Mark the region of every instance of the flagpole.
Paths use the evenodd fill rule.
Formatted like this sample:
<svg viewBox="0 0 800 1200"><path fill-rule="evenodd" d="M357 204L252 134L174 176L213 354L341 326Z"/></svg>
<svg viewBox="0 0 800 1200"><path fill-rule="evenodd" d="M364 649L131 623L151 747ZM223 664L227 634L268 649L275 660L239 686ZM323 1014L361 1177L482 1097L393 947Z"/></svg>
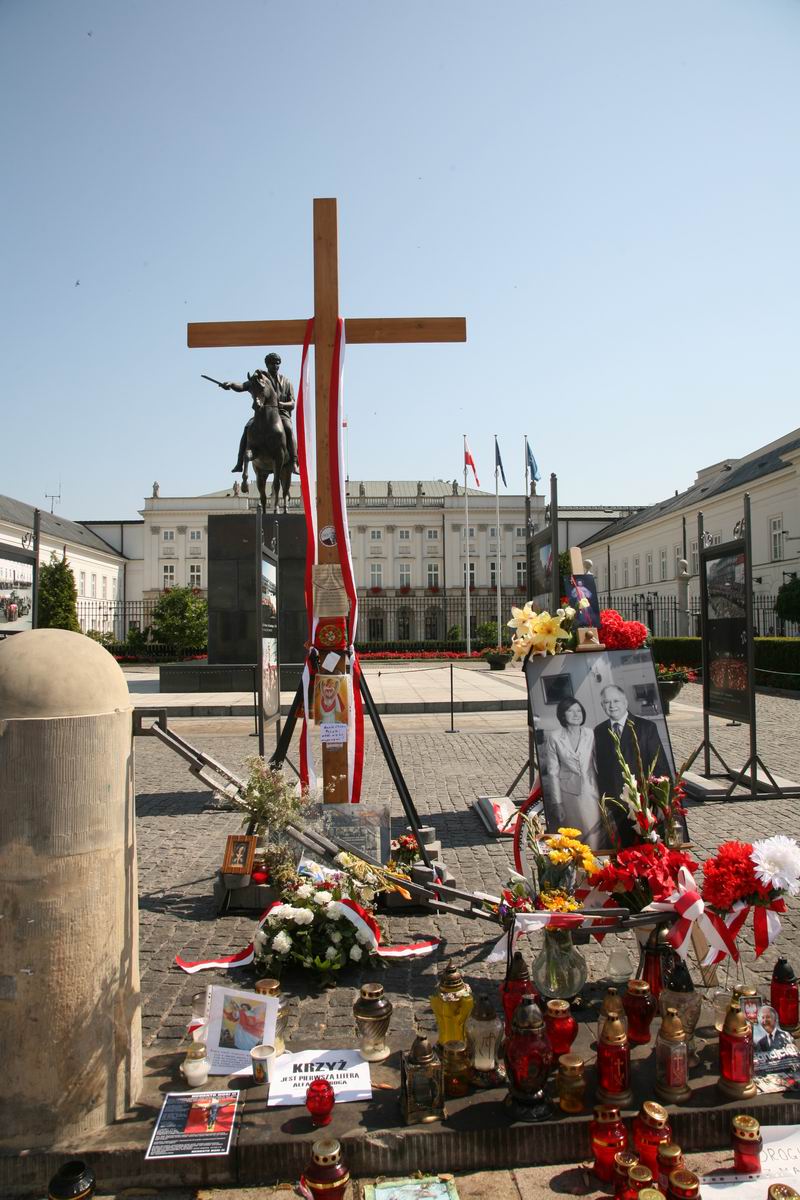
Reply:
<svg viewBox="0 0 800 1200"><path fill-rule="evenodd" d="M524 438L525 452L525 531L526 553L526 566L525 570L527 595L531 596L531 555L529 551L532 529L530 495L528 438L526 434Z"/></svg>
<svg viewBox="0 0 800 1200"><path fill-rule="evenodd" d="M471 623L470 602L470 590L469 586L470 578L469 528L467 474L467 450L466 435L463 435L464 445L464 484L465 506L465 550L466 554L465 565L465 600L466 622L466 651L468 658L471 653L471 636L470 627Z"/></svg>
<svg viewBox="0 0 800 1200"><path fill-rule="evenodd" d="M496 583L497 618L497 646L499 650L502 644L501 629L501 578L502 542L500 520L499 489L499 453L496 434L495 439L495 473L496 495L496 532L497 538Z"/></svg>

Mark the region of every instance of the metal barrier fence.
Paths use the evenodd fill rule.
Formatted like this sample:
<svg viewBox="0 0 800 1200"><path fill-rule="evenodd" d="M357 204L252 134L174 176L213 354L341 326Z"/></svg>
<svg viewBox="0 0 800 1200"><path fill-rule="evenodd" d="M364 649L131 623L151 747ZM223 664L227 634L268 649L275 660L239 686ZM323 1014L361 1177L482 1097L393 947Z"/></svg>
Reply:
<svg viewBox="0 0 800 1200"><path fill-rule="evenodd" d="M359 646L365 649L390 643L462 643L466 637L465 598L462 590L430 592L423 594L372 594L368 589L359 594ZM131 629L144 629L153 622L154 600L121 602L96 599L79 599L77 606L78 618L83 632L92 630L111 635L118 641L125 641ZM604 594L600 598L602 607L616 608L626 620L640 620L658 637L678 637L682 631L677 597L652 595L628 596L608 596ZM754 596L754 613L757 636L800 636L800 624L780 620L774 610L775 596L762 594ZM492 591L476 592L471 594L471 638L476 639L479 626L496 620L496 594ZM517 589L503 589L501 607L503 628L513 605L525 603L525 595ZM700 636L700 618L698 597L690 597L689 635Z"/></svg>

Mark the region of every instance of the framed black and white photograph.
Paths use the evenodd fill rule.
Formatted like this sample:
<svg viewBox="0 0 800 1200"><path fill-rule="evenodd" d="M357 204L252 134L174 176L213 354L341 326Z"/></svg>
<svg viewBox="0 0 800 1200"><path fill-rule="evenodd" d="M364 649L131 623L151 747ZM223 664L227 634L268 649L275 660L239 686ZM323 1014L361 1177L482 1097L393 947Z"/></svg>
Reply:
<svg viewBox="0 0 800 1200"><path fill-rule="evenodd" d="M637 651L621 650L531 657L525 663L531 725L534 729L547 829L553 831L562 826L578 828L591 848L600 853L612 850L611 837L602 817L600 801L602 796L620 798L624 779L610 731L618 732L623 756L635 775L637 741L645 771L654 762L653 774L675 778L675 766L657 684L655 665L649 648ZM622 806L609 802L606 809L615 844L627 845L633 842L633 826Z"/></svg>

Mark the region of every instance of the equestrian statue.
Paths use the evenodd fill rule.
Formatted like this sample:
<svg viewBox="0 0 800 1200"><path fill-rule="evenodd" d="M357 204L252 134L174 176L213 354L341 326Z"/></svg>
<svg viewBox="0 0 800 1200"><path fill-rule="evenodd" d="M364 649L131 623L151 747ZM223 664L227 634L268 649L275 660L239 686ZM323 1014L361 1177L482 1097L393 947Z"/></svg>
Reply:
<svg viewBox="0 0 800 1200"><path fill-rule="evenodd" d="M281 494L285 513L292 475L299 471L291 416L295 406L295 398L291 382L277 371L282 359L273 351L264 358L266 370L257 369L242 383L220 381L203 376L224 389L241 393L248 392L252 398L253 415L245 426L240 442L237 461L232 473L242 473L241 493L249 492L248 469L251 462L255 473L262 511L266 513L266 487L268 479L272 474L273 511L277 513Z"/></svg>

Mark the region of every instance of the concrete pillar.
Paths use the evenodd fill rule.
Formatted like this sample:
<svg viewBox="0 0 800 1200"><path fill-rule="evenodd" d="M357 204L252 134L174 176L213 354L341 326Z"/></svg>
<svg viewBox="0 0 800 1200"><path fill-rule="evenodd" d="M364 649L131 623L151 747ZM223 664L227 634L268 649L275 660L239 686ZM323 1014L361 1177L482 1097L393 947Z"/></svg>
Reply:
<svg viewBox="0 0 800 1200"><path fill-rule="evenodd" d="M134 827L131 705L123 673L108 651L80 634L42 628L0 642L0 1061L3 1065L3 1096L0 1146L19 1149L70 1142L121 1117L137 1097L142 1079L141 1022L138 952L137 872Z"/></svg>

